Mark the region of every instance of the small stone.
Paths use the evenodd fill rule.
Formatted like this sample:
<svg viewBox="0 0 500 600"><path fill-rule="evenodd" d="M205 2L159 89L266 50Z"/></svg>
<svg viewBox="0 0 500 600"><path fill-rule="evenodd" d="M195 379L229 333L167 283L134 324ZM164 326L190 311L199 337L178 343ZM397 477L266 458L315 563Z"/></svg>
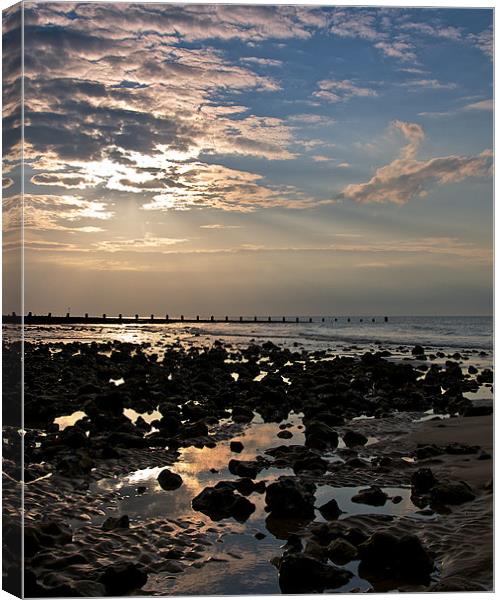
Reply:
<svg viewBox="0 0 500 600"><path fill-rule="evenodd" d="M238 440L234 440L230 442L230 450L233 452L237 453L241 453L244 448L244 446L242 442Z"/></svg>

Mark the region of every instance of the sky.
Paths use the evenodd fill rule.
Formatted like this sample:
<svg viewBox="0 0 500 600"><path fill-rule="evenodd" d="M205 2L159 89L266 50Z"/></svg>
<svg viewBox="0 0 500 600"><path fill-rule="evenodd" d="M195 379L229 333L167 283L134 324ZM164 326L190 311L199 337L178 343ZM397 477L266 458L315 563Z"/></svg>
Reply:
<svg viewBox="0 0 500 600"><path fill-rule="evenodd" d="M25 310L35 313L109 314L292 315L479 315L492 313L493 209L493 132L492 10L453 9L153 4L149 3L24 3L25 40L25 118L24 169ZM19 257L20 149L18 14L4 11L4 268L8 274ZM15 295L4 297L4 313L15 309Z"/></svg>

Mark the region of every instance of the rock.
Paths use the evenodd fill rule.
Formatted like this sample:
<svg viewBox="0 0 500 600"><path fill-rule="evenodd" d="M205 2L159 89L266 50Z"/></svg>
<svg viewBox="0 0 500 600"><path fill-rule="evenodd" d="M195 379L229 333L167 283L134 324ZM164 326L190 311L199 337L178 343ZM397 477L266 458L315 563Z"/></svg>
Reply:
<svg viewBox="0 0 500 600"><path fill-rule="evenodd" d="M106 595L115 596L121 596L143 587L147 580L147 574L139 567L135 563L128 562L107 567L100 579L100 583L104 585L106 589Z"/></svg>
<svg viewBox="0 0 500 600"><path fill-rule="evenodd" d="M328 466L328 462L317 455L308 455L299 459L293 463L293 467L294 473L298 474L305 471L309 471L316 472L320 474L324 474L327 470Z"/></svg>
<svg viewBox="0 0 500 600"><path fill-rule="evenodd" d="M415 345L411 352L413 356L424 356L425 354L425 349L420 345Z"/></svg>
<svg viewBox="0 0 500 600"><path fill-rule="evenodd" d="M433 561L421 543L418 537L414 535L405 535L399 538L392 534L384 531L378 531L358 547L358 555L361 560L359 568L360 576L369 578L369 573L375 573L378 578L384 578L384 572L392 579L398 579L410 582L418 582L427 583L434 566Z"/></svg>
<svg viewBox="0 0 500 600"><path fill-rule="evenodd" d="M301 553L291 553L286 555L280 560L279 573L279 583L282 593L289 594L320 592L326 589L335 589L344 585L352 578L352 573L344 569L341 569L332 565L328 565L315 558L307 556Z"/></svg>
<svg viewBox="0 0 500 600"><path fill-rule="evenodd" d="M461 480L457 482L442 482L435 485L431 490L431 504L436 505L458 505L475 499L475 495L467 484Z"/></svg>
<svg viewBox="0 0 500 600"><path fill-rule="evenodd" d="M430 445L426 445L418 447L415 452L415 457L419 460L425 460L428 458L434 457L443 454L443 449L433 444L428 444Z"/></svg>
<svg viewBox="0 0 500 600"><path fill-rule="evenodd" d="M493 372L492 370L487 368L482 371L481 372L476 378L478 383L493 383Z"/></svg>
<svg viewBox="0 0 500 600"><path fill-rule="evenodd" d="M437 483L437 481L431 469L427 468L420 468L412 474L411 479L412 493L420 494L429 492L433 486Z"/></svg>
<svg viewBox="0 0 500 600"><path fill-rule="evenodd" d="M336 448L338 445L338 436L337 432L327 425L318 421L311 421L306 424L305 439L305 445L309 447L321 450L331 448Z"/></svg>
<svg viewBox="0 0 500 600"><path fill-rule="evenodd" d="M234 459L230 459L228 466L229 470L232 474L237 476L246 478L255 479L260 471L261 471L264 466L256 461L245 461Z"/></svg>
<svg viewBox="0 0 500 600"><path fill-rule="evenodd" d="M235 487L238 492L245 496L247 496L255 492L260 494L265 492L266 486L265 481L261 481L256 483L249 478L243 478L234 482Z"/></svg>
<svg viewBox="0 0 500 600"><path fill-rule="evenodd" d="M193 509L199 511L208 516L215 521L221 520L227 518L234 518L240 522L245 522L248 518L255 510L255 505L246 498L234 492L234 488L226 482L220 482L214 487L207 487L193 499L192 504Z"/></svg>
<svg viewBox="0 0 500 600"><path fill-rule="evenodd" d="M277 437L281 438L282 439L289 439L293 437L293 433L288 430L282 430L277 433Z"/></svg>
<svg viewBox="0 0 500 600"><path fill-rule="evenodd" d="M489 405L470 405L466 407L464 412L461 414L465 417L488 416L493 414L493 406Z"/></svg>
<svg viewBox="0 0 500 600"><path fill-rule="evenodd" d="M472 365L469 365L468 369L468 373L472 375L474 375L478 373L478 369Z"/></svg>
<svg viewBox="0 0 500 600"><path fill-rule="evenodd" d="M106 531L110 531L118 529L128 529L130 524L128 515L123 515L119 517L109 517L104 521L102 525L102 529Z"/></svg>
<svg viewBox="0 0 500 600"><path fill-rule="evenodd" d="M163 489L168 491L175 490L182 486L183 482L181 476L177 474L172 472L168 469L163 469L159 474L157 478L158 482Z"/></svg>
<svg viewBox="0 0 500 600"><path fill-rule="evenodd" d="M265 499L267 507L273 516L288 517L302 519L314 518L314 507L316 486L312 483L288 477L280 477L277 481L267 486Z"/></svg>
<svg viewBox="0 0 500 600"><path fill-rule="evenodd" d="M265 539L267 537L266 534L265 534L261 532L256 532L254 536L258 541Z"/></svg>
<svg viewBox="0 0 500 600"><path fill-rule="evenodd" d="M208 427L204 421L198 421L194 423L183 427L182 434L184 438L189 438L204 437L208 435Z"/></svg>
<svg viewBox="0 0 500 600"><path fill-rule="evenodd" d="M492 459L492 455L489 453L483 450L482 449L477 457L478 460L488 460Z"/></svg>
<svg viewBox="0 0 500 600"><path fill-rule="evenodd" d="M327 550L328 557L334 562L338 564L343 565L355 559L358 553L357 548L353 544L342 538L337 538L330 543Z"/></svg>
<svg viewBox="0 0 500 600"><path fill-rule="evenodd" d="M237 453L241 453L244 448L244 446L242 442L237 440L234 440L230 442L230 450L233 452Z"/></svg>
<svg viewBox="0 0 500 600"><path fill-rule="evenodd" d="M386 493L382 491L381 487L375 486L371 486L360 490L357 494L352 497L351 501L356 503L360 503L375 506L382 506L385 504L388 497Z"/></svg>
<svg viewBox="0 0 500 600"><path fill-rule="evenodd" d="M397 495L392 498L392 503L394 504L398 504L402 502L403 498L402 496L398 495Z"/></svg>
<svg viewBox="0 0 500 600"><path fill-rule="evenodd" d="M335 520L341 515L343 511L341 511L336 500L334 498L319 507L319 511L324 518L329 521Z"/></svg>
<svg viewBox="0 0 500 600"><path fill-rule="evenodd" d="M355 446L364 446L368 441L367 437L361 433L350 430L347 430L343 436L343 440L345 444L349 449Z"/></svg>
<svg viewBox="0 0 500 600"><path fill-rule="evenodd" d="M246 407L240 406L234 406L232 412L232 418L234 422L239 423L248 423L253 420L254 414L252 410Z"/></svg>

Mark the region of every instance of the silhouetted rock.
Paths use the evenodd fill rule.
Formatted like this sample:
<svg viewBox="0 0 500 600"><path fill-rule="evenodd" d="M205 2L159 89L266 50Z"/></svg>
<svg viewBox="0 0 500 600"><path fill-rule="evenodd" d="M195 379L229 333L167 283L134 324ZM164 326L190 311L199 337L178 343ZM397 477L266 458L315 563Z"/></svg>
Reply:
<svg viewBox="0 0 500 600"><path fill-rule="evenodd" d="M388 497L386 493L382 491L381 487L375 486L371 486L360 490L357 494L352 497L352 502L365 504L375 506L383 506L386 502Z"/></svg>
<svg viewBox="0 0 500 600"><path fill-rule="evenodd" d="M182 486L183 482L182 477L179 475L170 471L169 469L163 469L158 475L157 479L162 489L170 491L171 490L175 490Z"/></svg>
<svg viewBox="0 0 500 600"><path fill-rule="evenodd" d="M360 433L351 430L347 430L343 436L343 440L346 446L349 448L356 446L364 446L368 442L368 438L364 435Z"/></svg>
<svg viewBox="0 0 500 600"><path fill-rule="evenodd" d="M275 482L267 486L265 500L270 512L275 516L279 516L297 518L305 518L314 517L314 507L316 486L312 483L288 477L281 477Z"/></svg>
<svg viewBox="0 0 500 600"><path fill-rule="evenodd" d="M315 558L299 553L292 553L284 556L281 560L279 568L279 583L282 593L289 594L320 592L326 589L336 589L347 583L352 577L352 573L344 569L341 569L332 565L328 565Z"/></svg>

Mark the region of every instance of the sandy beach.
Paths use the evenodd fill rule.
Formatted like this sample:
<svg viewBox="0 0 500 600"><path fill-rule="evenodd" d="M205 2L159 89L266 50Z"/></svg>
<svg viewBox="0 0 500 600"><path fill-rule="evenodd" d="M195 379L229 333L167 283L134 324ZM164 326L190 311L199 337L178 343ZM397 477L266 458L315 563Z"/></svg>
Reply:
<svg viewBox="0 0 500 600"><path fill-rule="evenodd" d="M434 355L419 347L405 347L397 357L380 345L378 351L353 351L350 356L324 350L311 351L269 343L235 346L229 343L167 342L160 347L112 341L105 343L27 343L25 537L27 597L236 593L291 593L333 591L490 590L492 586L492 418L490 357L467 349L456 355ZM6 519L15 531L15 500L20 485L6 454ZM14 447L20 435L13 429L6 429L7 447Z"/></svg>

